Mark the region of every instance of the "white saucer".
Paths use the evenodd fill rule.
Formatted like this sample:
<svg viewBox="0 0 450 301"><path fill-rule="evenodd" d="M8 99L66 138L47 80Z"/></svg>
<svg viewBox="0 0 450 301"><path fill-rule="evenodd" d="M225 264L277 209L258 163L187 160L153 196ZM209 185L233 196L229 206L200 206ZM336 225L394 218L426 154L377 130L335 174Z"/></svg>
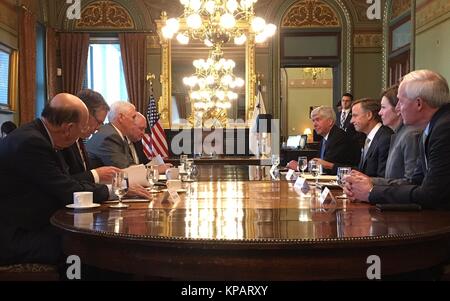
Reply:
<svg viewBox="0 0 450 301"><path fill-rule="evenodd" d="M85 209L96 208L102 205L95 203L90 204L92 205L84 206L78 206L74 204L70 204L66 205L67 208L74 209Z"/></svg>

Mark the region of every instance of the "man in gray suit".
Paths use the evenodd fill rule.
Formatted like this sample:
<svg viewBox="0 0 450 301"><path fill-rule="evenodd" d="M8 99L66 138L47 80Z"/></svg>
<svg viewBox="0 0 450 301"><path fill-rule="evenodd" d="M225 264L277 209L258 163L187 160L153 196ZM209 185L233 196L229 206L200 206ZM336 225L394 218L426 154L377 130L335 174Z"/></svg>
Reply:
<svg viewBox="0 0 450 301"><path fill-rule="evenodd" d="M120 168L125 168L134 164L134 161L128 145L128 137L133 134L137 114L135 106L127 102L116 102L111 105L111 109L108 115L110 123L103 126L96 132L86 144L86 148L90 159L94 167L109 166L114 166Z"/></svg>

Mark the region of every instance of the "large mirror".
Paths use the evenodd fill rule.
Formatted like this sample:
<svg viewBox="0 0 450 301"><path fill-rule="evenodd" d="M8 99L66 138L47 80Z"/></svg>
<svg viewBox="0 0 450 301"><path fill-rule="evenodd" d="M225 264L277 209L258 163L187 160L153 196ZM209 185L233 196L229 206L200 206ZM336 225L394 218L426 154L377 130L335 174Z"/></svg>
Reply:
<svg viewBox="0 0 450 301"><path fill-rule="evenodd" d="M162 91L159 105L159 109L161 113L161 120L165 128L182 127L204 127L213 126L217 127L234 126L240 127L246 125L253 112L255 101L256 80L255 75L255 47L253 42L247 42L246 45L238 46L232 44L223 46L224 58L234 60L236 64L234 71L235 75L244 79L245 83L244 87L235 90L238 95L238 99L233 101L231 108L223 112L220 117L219 123L212 124L200 123L194 121L194 109L189 98L189 88L183 84L183 78L191 75L195 73L195 69L192 63L196 59L207 59L209 50L204 44L197 41L190 41L188 45L181 45L176 41L167 40L162 38L161 29L165 23L163 19L157 21L157 27L161 42L161 79L160 77ZM211 118L218 117L205 114L203 117L204 121Z"/></svg>

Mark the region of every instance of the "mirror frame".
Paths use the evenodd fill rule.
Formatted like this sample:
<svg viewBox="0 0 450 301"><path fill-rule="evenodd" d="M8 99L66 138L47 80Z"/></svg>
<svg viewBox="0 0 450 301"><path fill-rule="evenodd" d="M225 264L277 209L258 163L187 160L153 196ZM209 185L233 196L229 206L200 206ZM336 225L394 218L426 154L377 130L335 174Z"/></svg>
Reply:
<svg viewBox="0 0 450 301"><path fill-rule="evenodd" d="M161 115L160 119L163 127L167 129L172 127L171 115L172 111L172 103L171 99L172 91L172 41L169 39L165 39L162 35L162 28L165 24L167 19L167 14L163 11L160 19L155 21L157 26L157 30L161 47L161 73L160 77L161 89L161 96L159 102L159 110ZM246 127L252 126L248 124L252 117L256 99L256 84L255 51L254 35L249 33L247 41L245 44L245 96L245 121ZM180 30L186 29L186 24L183 19L180 19ZM239 27L245 28L245 24L238 24Z"/></svg>

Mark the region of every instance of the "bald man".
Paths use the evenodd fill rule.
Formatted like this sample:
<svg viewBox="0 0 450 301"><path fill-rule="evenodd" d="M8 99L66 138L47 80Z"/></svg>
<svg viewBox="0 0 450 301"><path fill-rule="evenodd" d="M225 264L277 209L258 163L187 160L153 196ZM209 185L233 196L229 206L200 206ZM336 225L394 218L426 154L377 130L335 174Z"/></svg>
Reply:
<svg viewBox="0 0 450 301"><path fill-rule="evenodd" d="M86 106L78 97L68 94L57 94L45 107L40 118L15 130L0 143L0 182L2 186L2 190L0 217L0 264L23 263L57 263L62 255L59 236L50 224L49 220L53 213L64 206L73 202L73 192L80 191L93 191L95 202L101 202L108 199L109 193L107 186L75 180L69 173L60 151L71 145L80 137L88 122L89 114Z"/></svg>
<svg viewBox="0 0 450 301"><path fill-rule="evenodd" d="M143 139L147 125L147 121L145 116L138 112L137 113L133 129L130 133L129 138L129 147L135 164L148 164L149 160L143 151L142 139Z"/></svg>
<svg viewBox="0 0 450 301"><path fill-rule="evenodd" d="M144 152L142 141L144 136L147 125L147 120L145 116L138 112L137 113L133 130L130 132L129 137L130 142L129 145L130 151L134 160L135 164L147 164L151 161L147 157ZM172 164L168 163L163 163L158 166L158 170L160 174L165 173L167 169L173 166Z"/></svg>

